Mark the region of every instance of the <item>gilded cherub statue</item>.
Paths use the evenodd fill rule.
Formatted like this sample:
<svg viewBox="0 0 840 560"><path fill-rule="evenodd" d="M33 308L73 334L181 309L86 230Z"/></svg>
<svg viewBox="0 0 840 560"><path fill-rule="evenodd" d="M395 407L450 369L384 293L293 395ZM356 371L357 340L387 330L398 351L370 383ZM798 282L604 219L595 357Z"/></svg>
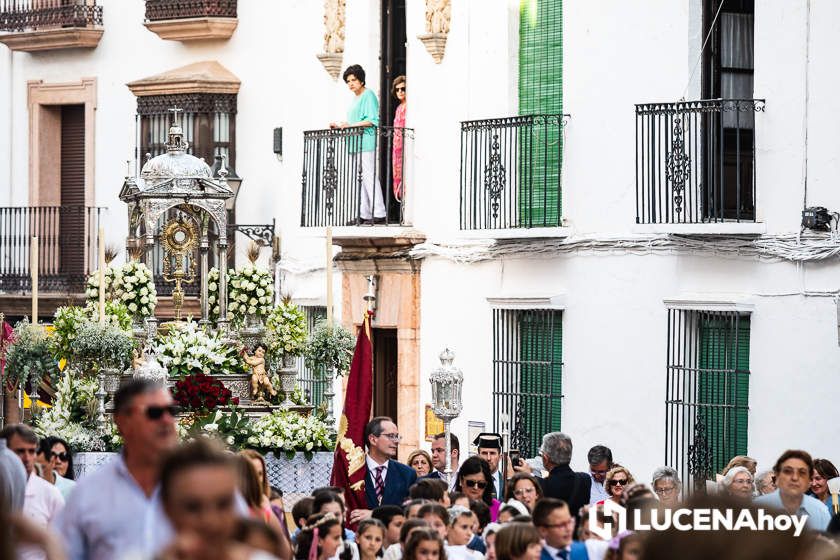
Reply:
<svg viewBox="0 0 840 560"><path fill-rule="evenodd" d="M251 368L252 373L250 377L251 391L251 396L253 401L262 403L266 402L265 397L266 392L272 396L276 396L277 393L272 384L266 370L265 357L266 348L261 344L255 348L254 355L248 355L246 351L244 359Z"/></svg>

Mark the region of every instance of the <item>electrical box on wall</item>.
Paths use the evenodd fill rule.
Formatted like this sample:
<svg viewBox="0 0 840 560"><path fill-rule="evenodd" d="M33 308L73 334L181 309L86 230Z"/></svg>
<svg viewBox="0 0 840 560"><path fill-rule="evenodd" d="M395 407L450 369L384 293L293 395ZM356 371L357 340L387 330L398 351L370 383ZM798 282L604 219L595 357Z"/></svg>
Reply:
<svg viewBox="0 0 840 560"><path fill-rule="evenodd" d="M278 157L278 159L282 158L283 153L282 146L283 135L282 134L282 127L278 127L273 129L273 150L274 154Z"/></svg>

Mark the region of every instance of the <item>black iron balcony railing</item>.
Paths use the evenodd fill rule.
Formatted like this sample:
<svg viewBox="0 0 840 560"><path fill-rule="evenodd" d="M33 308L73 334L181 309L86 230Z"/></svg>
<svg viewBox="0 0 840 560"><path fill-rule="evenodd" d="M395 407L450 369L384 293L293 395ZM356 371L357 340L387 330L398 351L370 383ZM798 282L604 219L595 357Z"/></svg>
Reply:
<svg viewBox="0 0 840 560"><path fill-rule="evenodd" d="M30 262L33 236L37 236L39 251L38 283L40 291L82 293L87 276L97 267L98 228L104 208L79 206L40 206L36 207L0 207L0 291L30 291L32 287Z"/></svg>
<svg viewBox="0 0 840 560"><path fill-rule="evenodd" d="M359 225L403 225L405 221L404 196L412 187L410 169L413 158L414 129L389 127L350 127L342 129L304 131L304 159L302 181L301 225L305 227Z"/></svg>
<svg viewBox="0 0 840 560"><path fill-rule="evenodd" d="M237 0L146 0L146 9L145 16L147 21L154 21L214 17L237 18Z"/></svg>
<svg viewBox="0 0 840 560"><path fill-rule="evenodd" d="M561 186L562 168L563 130L569 116L561 114L545 114L461 122L461 165L460 228L465 230L552 227L561 226L562 214Z"/></svg>
<svg viewBox="0 0 840 560"><path fill-rule="evenodd" d="M99 26L103 26L102 6L97 5L95 0L80 2L73 0L0 0L0 31L9 32L23 32L47 29L70 28L81 28Z"/></svg>
<svg viewBox="0 0 840 560"><path fill-rule="evenodd" d="M640 224L694 224L731 221L738 222L754 222L756 217L755 114L764 111L764 99L718 99L685 102L641 104L636 105L636 222Z"/></svg>

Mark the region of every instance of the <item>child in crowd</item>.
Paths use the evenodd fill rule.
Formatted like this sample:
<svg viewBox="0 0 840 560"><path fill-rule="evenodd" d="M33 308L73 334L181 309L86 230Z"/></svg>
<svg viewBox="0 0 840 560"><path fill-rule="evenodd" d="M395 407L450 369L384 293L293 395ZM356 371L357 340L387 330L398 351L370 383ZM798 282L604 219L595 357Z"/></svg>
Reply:
<svg viewBox="0 0 840 560"><path fill-rule="evenodd" d="M449 523L446 542L446 553L449 560L483 560L483 555L477 551L467 548L467 544L473 539L473 526L475 522L475 515L468 509L458 506L453 506L449 511Z"/></svg>
<svg viewBox="0 0 840 560"><path fill-rule="evenodd" d="M385 551L384 560L402 560L406 542L413 532L422 529L428 529L429 527L427 523L421 519L417 518L412 518L405 521L401 528L400 533L399 542L392 545Z"/></svg>
<svg viewBox="0 0 840 560"><path fill-rule="evenodd" d="M482 554L486 554L486 546L482 537L484 529L491 521L491 515L489 506L482 500L472 500L470 503L470 510L475 514L475 521L473 529L474 537L466 547L477 551Z"/></svg>
<svg viewBox="0 0 840 560"><path fill-rule="evenodd" d="M235 540L257 550L261 550L275 556L280 556L281 541L278 533L263 522L250 518L243 518L238 520L237 526L233 536Z"/></svg>
<svg viewBox="0 0 840 560"><path fill-rule="evenodd" d="M485 556L486 560L496 560L495 544L496 534L502 527L499 523L488 523L483 532L482 536L486 549Z"/></svg>
<svg viewBox="0 0 840 560"><path fill-rule="evenodd" d="M297 502L292 508L291 513L297 528L293 532L290 537L291 542L295 545L298 534L306 525L306 521L313 513L312 509L314 498L310 497L304 497Z"/></svg>
<svg viewBox="0 0 840 560"><path fill-rule="evenodd" d="M435 531L424 529L418 529L413 531L405 547L405 551L404 560L447 560L446 551L445 552L443 541Z"/></svg>
<svg viewBox="0 0 840 560"><path fill-rule="evenodd" d="M442 541L446 539L449 525L449 515L447 511L442 505L434 503L430 503L421 507L418 513L418 517L428 523L431 529L437 532Z"/></svg>
<svg viewBox="0 0 840 560"><path fill-rule="evenodd" d="M403 509L395 505L385 505L377 508L372 511L371 517L382 522L386 529L384 538L383 549L386 549L392 545L399 543L400 534L400 530L406 520Z"/></svg>
<svg viewBox="0 0 840 560"><path fill-rule="evenodd" d="M360 522L356 535L356 543L358 550L359 560L377 560L382 554L383 544L385 537L386 530L384 525L380 520L373 518L369 518Z"/></svg>
<svg viewBox="0 0 840 560"><path fill-rule="evenodd" d="M420 508L427 503L430 503L424 499L412 499L404 506L404 510L406 519L409 519L418 517L418 513Z"/></svg>
<svg viewBox="0 0 840 560"><path fill-rule="evenodd" d="M307 560L311 558L319 560L328 560L336 556L342 544L342 523L332 512L325 514L316 514L308 518L305 526L300 532L297 538L297 548L295 556L296 560Z"/></svg>
<svg viewBox="0 0 840 560"><path fill-rule="evenodd" d="M460 492L450 492L449 496L450 498L450 507L456 505L468 508L470 507L470 501L468 497L464 494Z"/></svg>

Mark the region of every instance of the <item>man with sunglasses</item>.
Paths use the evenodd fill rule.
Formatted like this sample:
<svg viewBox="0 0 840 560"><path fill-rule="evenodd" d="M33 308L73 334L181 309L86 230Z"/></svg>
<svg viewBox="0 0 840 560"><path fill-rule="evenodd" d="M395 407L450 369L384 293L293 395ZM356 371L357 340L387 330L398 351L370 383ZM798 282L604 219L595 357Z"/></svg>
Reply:
<svg viewBox="0 0 840 560"><path fill-rule="evenodd" d="M36 460L41 466L42 470L42 478L57 488L61 493L64 499L67 500L76 483L72 480L62 477L57 470L58 461L67 462L67 456L66 452L58 452L53 450L53 447L56 443L54 437L46 437L41 440L39 444Z"/></svg>
<svg viewBox="0 0 840 560"><path fill-rule="evenodd" d="M108 560L133 554L151 557L169 543L173 535L172 528L162 508L159 487L161 464L166 454L177 444L176 417L179 411L168 391L158 383L144 379L132 379L121 386L114 396L114 419L124 444L121 454L99 470L79 481L58 521L58 528L68 547L70 560Z"/></svg>
<svg viewBox="0 0 840 560"><path fill-rule="evenodd" d="M349 512L349 520L352 525L370 516L372 510L383 505L401 505L409 497L409 489L417 480L416 472L410 467L394 460L397 455L398 445L401 439L396 425L391 418L382 416L373 418L365 427L364 437L367 448L366 461L365 493L369 509L357 509Z"/></svg>

